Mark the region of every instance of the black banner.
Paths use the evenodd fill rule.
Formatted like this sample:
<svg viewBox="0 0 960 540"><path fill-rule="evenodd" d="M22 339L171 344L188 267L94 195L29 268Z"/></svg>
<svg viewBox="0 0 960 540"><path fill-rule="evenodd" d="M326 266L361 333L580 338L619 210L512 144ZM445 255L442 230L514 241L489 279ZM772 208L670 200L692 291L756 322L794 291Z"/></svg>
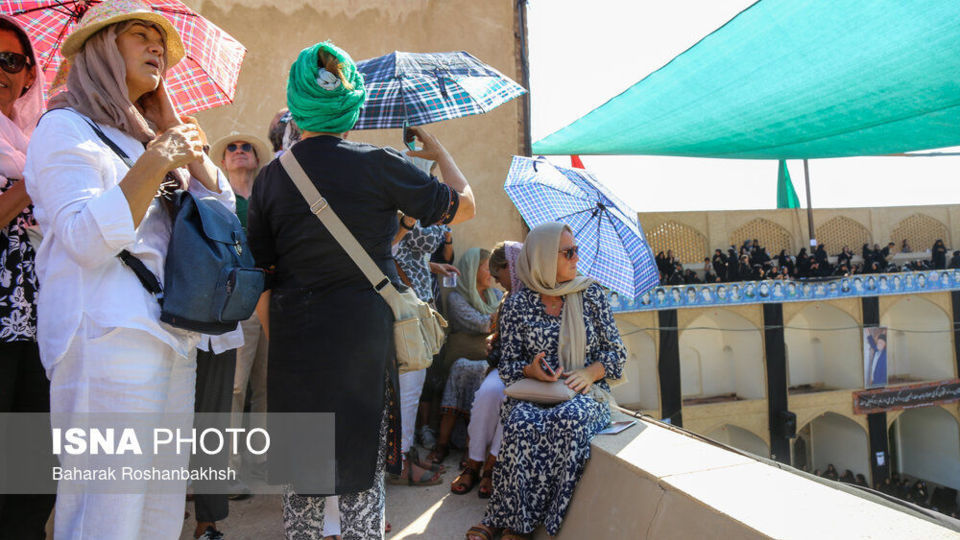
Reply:
<svg viewBox="0 0 960 540"><path fill-rule="evenodd" d="M955 379L929 383L923 383L905 386L867 390L854 393L854 412L858 414L865 414L943 404L952 402L960 401L960 379Z"/></svg>

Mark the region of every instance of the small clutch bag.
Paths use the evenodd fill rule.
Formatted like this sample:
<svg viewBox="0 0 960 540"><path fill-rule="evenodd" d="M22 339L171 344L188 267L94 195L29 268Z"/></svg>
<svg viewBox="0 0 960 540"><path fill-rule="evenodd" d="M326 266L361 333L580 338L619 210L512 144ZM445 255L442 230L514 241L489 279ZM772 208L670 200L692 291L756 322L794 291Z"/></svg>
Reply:
<svg viewBox="0 0 960 540"><path fill-rule="evenodd" d="M512 384L505 389L505 394L509 397L516 399L547 405L554 405L570 399L575 396L575 392L562 381L548 382L525 378Z"/></svg>

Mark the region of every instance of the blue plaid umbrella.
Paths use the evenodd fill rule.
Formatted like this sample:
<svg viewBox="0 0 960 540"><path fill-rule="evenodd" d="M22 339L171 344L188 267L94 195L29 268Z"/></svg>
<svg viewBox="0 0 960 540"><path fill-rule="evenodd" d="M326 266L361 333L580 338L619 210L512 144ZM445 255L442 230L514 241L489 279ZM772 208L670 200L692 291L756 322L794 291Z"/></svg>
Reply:
<svg viewBox="0 0 960 540"><path fill-rule="evenodd" d="M659 274L651 252L640 226L636 212L620 200L589 172L583 169L571 169L554 166L542 158L536 159L514 156L504 188L526 222L532 228L545 222L558 221L570 226L580 248L578 270L583 274L592 277L611 290L635 298L659 284Z"/></svg>
<svg viewBox="0 0 960 540"><path fill-rule="evenodd" d="M422 53L395 52L387 55L359 62L356 66L363 75L368 95L354 129L401 128L405 119L409 125L421 125L471 115L484 113L525 93L525 89L495 69L486 65L468 53L462 52Z"/></svg>

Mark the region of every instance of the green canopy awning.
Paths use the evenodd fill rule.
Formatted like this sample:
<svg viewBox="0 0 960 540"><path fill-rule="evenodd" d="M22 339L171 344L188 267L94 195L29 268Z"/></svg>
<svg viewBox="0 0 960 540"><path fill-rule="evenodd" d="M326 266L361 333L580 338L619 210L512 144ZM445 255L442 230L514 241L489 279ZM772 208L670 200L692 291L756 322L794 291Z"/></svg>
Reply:
<svg viewBox="0 0 960 540"><path fill-rule="evenodd" d="M558 155L575 154L665 155L745 159L791 159L878 155L960 145L960 0L760 0L658 70L603 105L533 145L534 154ZM596 74L584 73L584 84L596 84Z"/></svg>

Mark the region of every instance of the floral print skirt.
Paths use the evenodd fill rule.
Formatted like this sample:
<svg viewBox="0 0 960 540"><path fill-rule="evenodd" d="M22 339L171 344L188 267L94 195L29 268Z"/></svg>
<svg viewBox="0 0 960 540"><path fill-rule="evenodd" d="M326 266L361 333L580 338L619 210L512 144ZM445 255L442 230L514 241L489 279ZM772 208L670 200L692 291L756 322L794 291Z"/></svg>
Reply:
<svg viewBox="0 0 960 540"><path fill-rule="evenodd" d="M590 442L594 434L609 424L610 413L608 405L579 394L570 400L553 406L544 406L529 402L510 399L501 410L503 425L503 441L493 478L494 488L483 522L486 526L502 528L525 534L532 533L541 522L552 537L558 533L575 488L590 454Z"/></svg>

